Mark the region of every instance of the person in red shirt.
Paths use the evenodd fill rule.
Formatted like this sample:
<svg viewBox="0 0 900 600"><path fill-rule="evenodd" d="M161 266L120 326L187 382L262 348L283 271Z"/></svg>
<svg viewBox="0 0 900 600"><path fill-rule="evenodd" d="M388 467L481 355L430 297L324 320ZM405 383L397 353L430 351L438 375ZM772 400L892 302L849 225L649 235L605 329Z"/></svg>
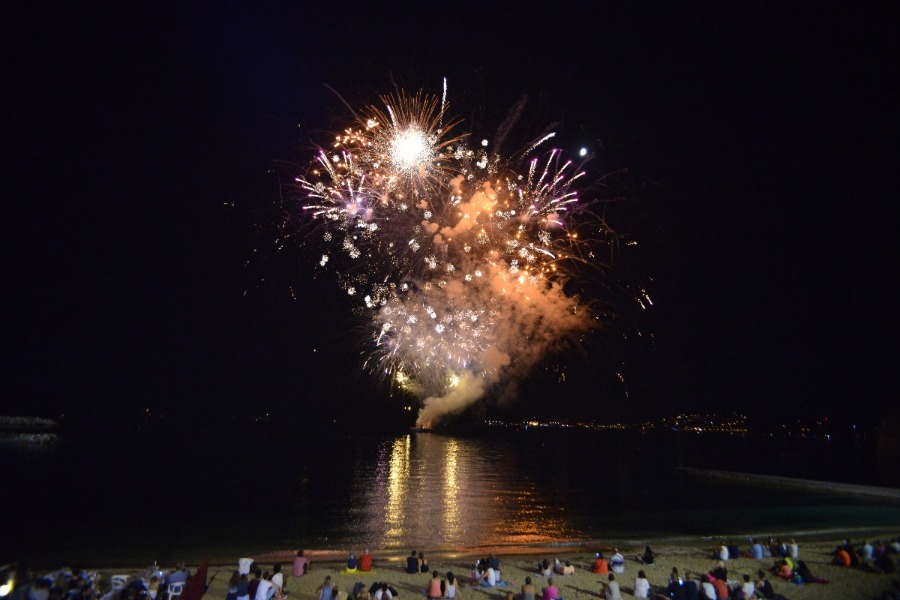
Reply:
<svg viewBox="0 0 900 600"><path fill-rule="evenodd" d="M730 596L730 591L726 581L722 579L716 578L713 582L716 591L716 595L717 599L722 599L727 600Z"/></svg>
<svg viewBox="0 0 900 600"><path fill-rule="evenodd" d="M597 553L595 562L592 569L593 573L598 574L608 574L608 563L604 557L602 553Z"/></svg>
<svg viewBox="0 0 900 600"><path fill-rule="evenodd" d="M367 548L360 557L359 566L359 570L365 572L369 572L372 568L372 557Z"/></svg>
<svg viewBox="0 0 900 600"><path fill-rule="evenodd" d="M851 567L851 558L849 553L846 548L842 547L838 552L836 556L836 563L844 567Z"/></svg>

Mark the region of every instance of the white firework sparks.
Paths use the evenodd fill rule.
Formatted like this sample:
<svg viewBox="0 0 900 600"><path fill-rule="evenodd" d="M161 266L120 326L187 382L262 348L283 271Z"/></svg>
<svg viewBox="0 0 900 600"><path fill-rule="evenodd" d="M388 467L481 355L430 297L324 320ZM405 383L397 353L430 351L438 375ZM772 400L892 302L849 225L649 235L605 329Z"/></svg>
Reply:
<svg viewBox="0 0 900 600"><path fill-rule="evenodd" d="M391 374L398 384L417 393L422 400L419 422L433 422L472 403L492 385L522 376L557 346L598 323L589 309L564 291L566 267L576 259L579 242L571 227L579 199L574 183L584 175L556 149L521 161L492 152L487 139L475 150L468 148L465 137L451 134L460 122L446 120L446 101L420 94L383 97L384 111L371 106L326 149L321 149L309 174L298 178L304 212L323 227L326 250L318 264L335 269L346 292L361 301L372 322L372 340L379 371ZM528 146L528 154L536 151L549 135ZM515 168L524 161L523 173Z"/></svg>

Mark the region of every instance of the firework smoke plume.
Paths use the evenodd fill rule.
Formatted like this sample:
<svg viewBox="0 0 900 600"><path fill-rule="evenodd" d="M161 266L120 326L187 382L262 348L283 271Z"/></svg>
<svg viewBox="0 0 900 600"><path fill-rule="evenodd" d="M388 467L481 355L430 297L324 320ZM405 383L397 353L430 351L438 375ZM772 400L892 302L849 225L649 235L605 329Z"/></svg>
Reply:
<svg viewBox="0 0 900 600"><path fill-rule="evenodd" d="M508 158L487 139L472 144L473 135L456 134L461 122L448 118L445 100L421 94L382 96L382 108L371 106L354 114L353 124L320 149L310 169L296 180L306 221L316 225L313 234L324 243L318 265L334 271L343 289L359 301L371 324L372 355L366 366L388 375L396 385L420 398L419 424L431 424L472 404L491 390L503 391L527 374L548 354L599 323L589 306L565 291L568 270L585 255L574 226L580 203L574 184L585 174L556 150L544 148L552 134L545 136Z"/></svg>

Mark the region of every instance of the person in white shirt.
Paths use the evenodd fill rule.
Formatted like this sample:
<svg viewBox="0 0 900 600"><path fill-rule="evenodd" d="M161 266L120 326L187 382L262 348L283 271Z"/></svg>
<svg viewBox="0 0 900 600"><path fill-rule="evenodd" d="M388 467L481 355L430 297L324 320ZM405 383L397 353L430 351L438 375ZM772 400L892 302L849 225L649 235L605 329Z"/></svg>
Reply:
<svg viewBox="0 0 900 600"><path fill-rule="evenodd" d="M744 599L747 600L755 598L756 586L754 582L752 582L749 574L744 574L743 579L742 590L744 594Z"/></svg>
<svg viewBox="0 0 900 600"><path fill-rule="evenodd" d="M635 598L644 599L649 598L650 584L643 570L639 570L638 575L634 583L634 592L633 594Z"/></svg>
<svg viewBox="0 0 900 600"><path fill-rule="evenodd" d="M375 592L374 597L375 600L393 600L393 596L391 592L387 583L383 583L381 587Z"/></svg>
<svg viewBox="0 0 900 600"><path fill-rule="evenodd" d="M725 561L729 560L729 553L728 548L727 546L723 544L720 548L718 552L718 558L723 561Z"/></svg>
<svg viewBox="0 0 900 600"><path fill-rule="evenodd" d="M624 573L625 567L625 561L624 556L620 553L618 549L616 548L613 555L610 559L610 566L611 570L615 573Z"/></svg>
<svg viewBox="0 0 900 600"><path fill-rule="evenodd" d="M600 583L603 587L601 593L605 595L606 600L623 600L618 582L614 580L616 576L612 573L608 573L608 583Z"/></svg>
<svg viewBox="0 0 900 600"><path fill-rule="evenodd" d="M254 559L250 558L240 558L239 561L238 571L239 575L247 574L248 576L254 569Z"/></svg>
<svg viewBox="0 0 900 600"><path fill-rule="evenodd" d="M271 582L276 589L278 595L284 595L284 576L281 570L282 569L281 564L275 564L273 567L273 573L271 578Z"/></svg>
<svg viewBox="0 0 900 600"><path fill-rule="evenodd" d="M497 576L496 572L493 567L489 565L479 579L481 587L496 587L497 583Z"/></svg>
<svg viewBox="0 0 900 600"><path fill-rule="evenodd" d="M255 600L271 600L275 596L276 590L271 581L271 574L267 571L264 572L256 591Z"/></svg>

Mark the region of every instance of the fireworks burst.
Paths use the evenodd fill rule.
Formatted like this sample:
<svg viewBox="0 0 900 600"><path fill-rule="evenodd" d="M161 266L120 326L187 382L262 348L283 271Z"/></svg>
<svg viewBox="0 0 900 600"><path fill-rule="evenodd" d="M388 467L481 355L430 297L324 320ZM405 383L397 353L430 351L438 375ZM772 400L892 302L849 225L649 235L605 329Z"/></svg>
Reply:
<svg viewBox="0 0 900 600"><path fill-rule="evenodd" d="M418 423L432 423L473 403L492 386L517 379L535 366L547 354L601 322L586 303L565 291L566 280L578 260L594 256L576 232L576 216L581 208L575 183L586 174L555 149L543 150L552 133L529 145L526 151L506 158L485 139L472 145L470 135L454 135L460 121L448 119L446 101L420 93L411 97L401 93L381 98L383 109L370 106L356 115L354 124L337 135L329 147L321 148L306 175L296 178L302 209L323 243L319 266L334 270L343 289L357 299L370 320L373 353L366 365L391 377L395 384L422 399ZM593 222L594 231L608 231L602 223Z"/></svg>

